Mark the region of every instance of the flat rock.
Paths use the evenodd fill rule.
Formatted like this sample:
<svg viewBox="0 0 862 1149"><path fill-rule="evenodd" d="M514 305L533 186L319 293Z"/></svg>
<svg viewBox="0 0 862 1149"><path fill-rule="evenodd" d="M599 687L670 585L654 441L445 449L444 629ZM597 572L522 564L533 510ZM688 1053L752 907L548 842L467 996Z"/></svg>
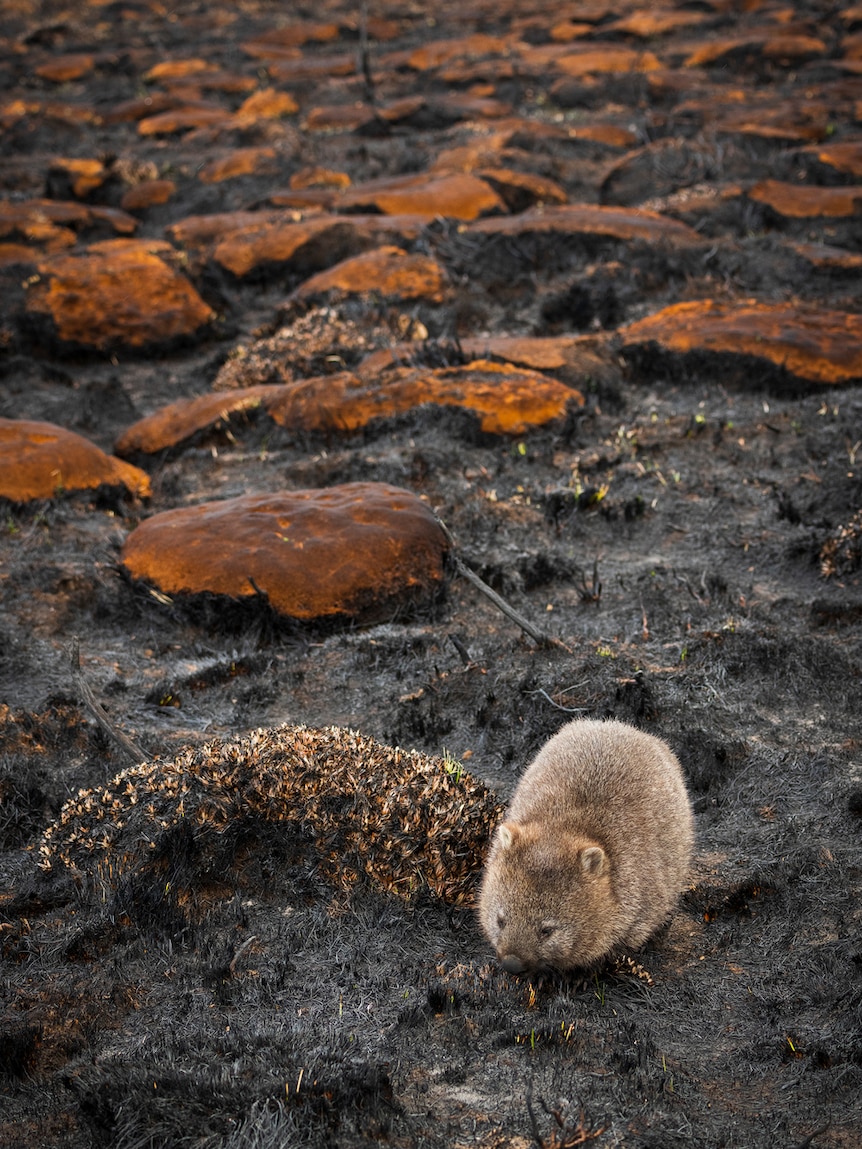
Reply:
<svg viewBox="0 0 862 1149"><path fill-rule="evenodd" d="M477 414L481 431L491 434L520 434L564 417L570 402L582 407L585 398L577 391L544 374L508 364L479 360L463 366L434 369L408 369L372 382L346 373L306 380L284 387L281 395L267 402L272 417L285 427L316 431L355 431L380 418L390 418L428 404L466 409Z"/></svg>
<svg viewBox="0 0 862 1149"><path fill-rule="evenodd" d="M417 238L426 221L420 216L313 215L303 219L288 211L243 212L191 217L168 228L169 235L178 243L208 251L215 262L239 278L276 265L289 265L298 271L308 273L322 269L382 241L408 241Z"/></svg>
<svg viewBox="0 0 862 1149"><path fill-rule="evenodd" d="M862 140L853 140L803 149L803 155L813 157L821 164L838 172L857 178L862 178Z"/></svg>
<svg viewBox="0 0 862 1149"><path fill-rule="evenodd" d="M593 75L628 73L640 73L658 70L662 67L659 59L650 51L613 46L602 48L591 45L572 53L560 56L556 59L554 65L555 69L570 77L583 77Z"/></svg>
<svg viewBox="0 0 862 1149"><path fill-rule="evenodd" d="M390 418L428 404L472 410L478 417L481 430L489 434L519 434L565 416L569 404L585 405L582 393L534 369L479 359L464 367L399 369L390 350L367 357L358 374L345 372L302 379L286 384L265 384L207 394L167 405L129 427L115 442L115 451L122 456L151 455L183 445L202 432L213 431L230 423L236 431L238 417L261 411L289 431L351 433L378 419ZM550 346L556 340L512 340L511 358L564 369L577 363L585 373L601 374L607 364L592 348L560 347L556 354ZM496 354L496 341L474 341L476 347Z"/></svg>
<svg viewBox="0 0 862 1149"><path fill-rule="evenodd" d="M705 300L678 303L621 329L624 354L630 355L643 345L655 344L665 351L677 354L698 353L748 356L763 360L804 381L821 384L841 384L862 379L862 315L824 310L813 305L790 303L766 304L752 300L736 304Z"/></svg>
<svg viewBox="0 0 862 1149"><path fill-rule="evenodd" d="M790 244L793 250L808 263L815 267L845 271L862 271L862 254L825 244L800 242Z"/></svg>
<svg viewBox="0 0 862 1149"><path fill-rule="evenodd" d="M378 180L348 189L339 199L339 207L348 210L376 211L385 214L411 214L430 220L440 216L469 221L494 212L506 212L505 202L487 182L471 174L470 173L422 173Z"/></svg>
<svg viewBox="0 0 862 1149"><path fill-rule="evenodd" d="M263 385L238 390L216 392L174 402L135 423L117 438L113 449L122 457L156 454L186 442L202 431L213 430L228 423L232 417L262 409L268 400L278 395L283 389L281 385Z"/></svg>
<svg viewBox="0 0 862 1149"><path fill-rule="evenodd" d="M760 182L748 190L749 199L765 204L778 214L787 218L848 217L862 213L862 186L821 187L808 185L800 185L769 179Z"/></svg>
<svg viewBox="0 0 862 1149"><path fill-rule="evenodd" d="M492 235L497 234L511 235L541 232L564 235L595 234L617 239L690 244L702 242L698 233L683 223L644 209L588 204L570 204L527 211L519 215L479 220L468 225L469 232Z"/></svg>
<svg viewBox="0 0 862 1149"><path fill-rule="evenodd" d="M198 179L205 184L213 184L244 176L260 174L272 168L276 158L275 148L265 146L234 149L222 158L210 160L198 173Z"/></svg>
<svg viewBox="0 0 862 1149"><path fill-rule="evenodd" d="M21 503L55 497L67 492L97 489L101 487L122 488L132 496L149 497L150 481L146 473L131 465L107 454L86 438L51 423L0 418L0 497Z"/></svg>
<svg viewBox="0 0 862 1149"><path fill-rule="evenodd" d="M149 518L128 536L122 551L122 564L133 578L147 581L168 595L208 593L248 601L262 594L277 613L298 620L337 618L367 620L382 617L406 601L428 600L443 586L447 538L429 508L413 493L387 484L358 482L322 489L251 495L167 511Z"/></svg>
<svg viewBox="0 0 862 1149"><path fill-rule="evenodd" d="M194 335L214 318L214 314L189 281L161 256L173 255L173 248L165 242L117 239L98 242L79 252L50 256L39 261L39 279L28 284L26 308L30 315L50 318L56 337L63 342L102 349L113 346L140 348Z"/></svg>
<svg viewBox="0 0 862 1149"><path fill-rule="evenodd" d="M395 245L386 245L342 261L304 281L293 294L294 298L305 299L331 292L349 295L372 293L405 301L423 299L429 302L439 303L443 300L446 277L445 269L432 258L419 254L410 254Z"/></svg>
<svg viewBox="0 0 862 1149"><path fill-rule="evenodd" d="M121 203L122 208L127 211L138 211L168 203L176 192L176 183L169 179L141 180L124 193Z"/></svg>
<svg viewBox="0 0 862 1149"><path fill-rule="evenodd" d="M460 345L464 354L475 359L497 359L536 371L562 373L567 380L587 376L594 379L618 378L620 373L617 358L610 349L608 336L573 335L546 337L510 336L484 336L461 339ZM409 360L416 348L408 344L399 344L392 348L383 348L369 354L362 360L356 372L369 381L391 367Z"/></svg>

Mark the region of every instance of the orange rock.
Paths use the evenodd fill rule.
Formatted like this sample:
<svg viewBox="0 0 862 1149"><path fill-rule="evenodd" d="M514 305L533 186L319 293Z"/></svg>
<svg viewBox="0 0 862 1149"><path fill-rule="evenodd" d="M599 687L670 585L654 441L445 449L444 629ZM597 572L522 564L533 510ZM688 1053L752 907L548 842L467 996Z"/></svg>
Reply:
<svg viewBox="0 0 862 1149"><path fill-rule="evenodd" d="M374 119L375 115L374 109L362 102L351 104L317 107L310 110L304 121L303 126L307 131L353 131Z"/></svg>
<svg viewBox="0 0 862 1149"><path fill-rule="evenodd" d="M141 470L104 453L93 443L79 435L51 423L0 418L0 497L19 502L50 498L72 491L91 490L104 486L125 488L128 493L142 498L150 495L150 478Z"/></svg>
<svg viewBox="0 0 862 1149"><path fill-rule="evenodd" d="M686 67L702 67L725 62L732 57L763 56L781 65L793 66L823 54L826 49L825 42L814 37L781 33L754 32L749 34L722 39L712 39L696 47L684 61Z"/></svg>
<svg viewBox="0 0 862 1149"><path fill-rule="evenodd" d="M294 265L299 271L312 272L332 264L387 237L416 238L424 221L419 217L380 217L320 215L297 221L287 213L237 213L255 217L251 223L241 223L216 242L213 251L213 260L239 278L270 265L282 263ZM182 234L182 225L175 225L170 232L176 236Z"/></svg>
<svg viewBox="0 0 862 1149"><path fill-rule="evenodd" d="M198 78L200 74L213 70L213 65L201 58L188 58L164 61L150 68L143 76L144 82L149 82L193 78Z"/></svg>
<svg viewBox="0 0 862 1149"><path fill-rule="evenodd" d="M484 234L510 234L544 232L557 232L561 234L598 234L622 240L640 240L650 242L699 243L699 234L686 225L648 210L588 204L570 204L525 212L521 215L481 220L469 225L469 231Z"/></svg>
<svg viewBox="0 0 862 1149"><path fill-rule="evenodd" d="M206 164L198 174L198 179L206 184L217 183L230 179L259 173L266 170L276 158L275 149L270 147L251 147L236 149L224 158L213 160Z"/></svg>
<svg viewBox="0 0 862 1149"><path fill-rule="evenodd" d="M170 245L160 241L130 240L109 240L93 244L81 252L50 257L39 263L40 279L28 286L26 309L32 315L47 315L52 320L58 338L69 343L100 348L118 345L137 348L193 334L215 317L188 280L159 256L174 253Z"/></svg>
<svg viewBox="0 0 862 1149"><path fill-rule="evenodd" d="M632 351L639 345L654 343L668 351L678 353L694 352L752 356L764 360L804 380L821 384L844 383L862 379L862 316L842 312L822 310L813 305L789 303L767 304L752 300L736 304L705 300L679 303L621 329L625 350Z"/></svg>
<svg viewBox="0 0 862 1149"><path fill-rule="evenodd" d="M346 172L317 167L305 167L292 174L289 181L290 188L296 190L304 190L312 188L326 188L343 189L350 186L351 178Z"/></svg>
<svg viewBox="0 0 862 1149"><path fill-rule="evenodd" d="M232 116L228 110L214 106L184 106L146 117L138 121L138 132L143 136L172 134L196 129L227 125L232 122Z"/></svg>
<svg viewBox="0 0 862 1149"><path fill-rule="evenodd" d="M562 372L595 379L619 372L615 356L609 348L609 336L597 336L522 337L518 336L482 336L461 340L460 345L465 355L480 359L491 357L534 370ZM370 353L362 361L357 371L360 377L369 382L377 379L380 374L397 364L408 361L415 348L408 343Z"/></svg>
<svg viewBox="0 0 862 1149"><path fill-rule="evenodd" d="M34 69L39 77L54 83L65 83L82 78L90 73L95 66L95 57L91 54L83 53L58 56Z"/></svg>
<svg viewBox="0 0 862 1149"><path fill-rule="evenodd" d="M0 267L6 267L18 264L34 264L39 257L39 253L28 245L13 243L0 243ZM72 234L72 243L76 242L73 232Z"/></svg>
<svg viewBox="0 0 862 1149"><path fill-rule="evenodd" d="M803 154L810 154L815 156L819 162L840 172L862 178L862 141L855 140L821 146L805 148Z"/></svg>
<svg viewBox="0 0 862 1149"><path fill-rule="evenodd" d="M505 212L505 203L487 183L470 174L462 173L440 174L432 173L420 173L355 185L340 198L340 207L347 209L375 210L385 214L412 214L422 216L430 220L439 216L464 220L473 220L493 212Z"/></svg>
<svg viewBox="0 0 862 1149"><path fill-rule="evenodd" d="M297 22L290 25L267 32L241 45L242 50L248 55L257 58L265 58L270 54L275 55L288 51L294 51L309 42L326 43L337 39L339 35L339 25L332 23Z"/></svg>
<svg viewBox="0 0 862 1149"><path fill-rule="evenodd" d="M589 47L575 53L562 56L556 59L555 68L567 75L577 77L598 74L644 72L658 70L661 66L657 57L652 52L616 47L601 48Z"/></svg>
<svg viewBox="0 0 862 1149"><path fill-rule="evenodd" d="M849 217L862 212L862 186L823 187L791 184L775 180L765 180L757 184L748 191L748 198L767 205L780 215L792 218L836 217Z"/></svg>
<svg viewBox="0 0 862 1149"><path fill-rule="evenodd" d="M496 168L482 168L477 174L484 180L500 195L509 211L516 213L538 204L565 204L568 198L563 188L553 180L529 173Z"/></svg>
<svg viewBox="0 0 862 1149"><path fill-rule="evenodd" d="M129 211L143 210L149 207L166 203L174 196L176 189L175 181L168 179L157 179L155 180L144 180L130 188L123 196L121 203L123 209Z"/></svg>
<svg viewBox="0 0 862 1149"><path fill-rule="evenodd" d="M305 299L332 291L352 295L374 292L382 296L406 300L422 299L437 303L442 302L446 280L445 270L434 260L421 254L409 254L399 247L387 245L347 259L305 281L294 293L294 298Z"/></svg>
<svg viewBox="0 0 862 1149"><path fill-rule="evenodd" d="M97 206L88 206L74 202L47 200L27 200L16 202L0 201L0 237L18 235L43 246L46 252L54 252L73 245L76 241L75 227L82 227L97 221L103 221L109 224L119 233L128 234L136 230L137 220L120 210Z"/></svg>
<svg viewBox="0 0 862 1149"><path fill-rule="evenodd" d="M559 382L538 372L478 359L469 365L449 368L408 370L375 383L347 374L305 380L284 386L281 394L267 401L272 418L287 428L311 431L355 431L380 418L392 417L427 404L467 409L479 415L481 430L491 434L520 434L564 416L569 403L584 404L583 395Z"/></svg>
<svg viewBox="0 0 862 1149"><path fill-rule="evenodd" d="M190 399L184 399L168 405L132 425L114 443L115 452L120 456L129 457L139 454L155 454L183 443L202 431L217 428L238 414L262 409L266 401L282 391L281 385L261 385L236 391L209 393Z"/></svg>
<svg viewBox="0 0 862 1149"><path fill-rule="evenodd" d="M645 39L686 28L696 26L712 19L707 13L672 9L655 8L657 9L642 9L615 21L606 26L607 30L636 36Z"/></svg>
<svg viewBox="0 0 862 1149"><path fill-rule="evenodd" d="M122 564L133 578L145 580L169 595L208 593L248 601L262 594L277 613L300 620L348 618L371 622L405 601L427 600L443 587L447 538L429 508L413 493L387 484L357 482L322 489L251 495L163 512L148 519L129 535L122 550Z"/></svg>
<svg viewBox="0 0 862 1149"><path fill-rule="evenodd" d="M323 79L327 77L341 77L353 75L356 70L356 56L354 52L334 55L284 60L273 63L268 66L268 73L272 79L286 84L297 83L303 84L309 81Z"/></svg>
<svg viewBox="0 0 862 1149"><path fill-rule="evenodd" d="M846 271L857 271L862 270L862 255L829 245L817 243L791 243L789 246L811 265L816 267Z"/></svg>
<svg viewBox="0 0 862 1149"><path fill-rule="evenodd" d="M593 28L592 24L567 21L562 21L552 26L550 30L551 39L555 42L560 43L568 43L584 36L591 32Z"/></svg>
<svg viewBox="0 0 862 1149"><path fill-rule="evenodd" d="M256 91L246 99L237 111L236 116L241 119L256 119L279 118L297 113L300 107L294 98L288 93L271 88Z"/></svg>
<svg viewBox="0 0 862 1149"><path fill-rule="evenodd" d="M425 71L437 68L453 59L482 57L498 54L503 54L509 49L510 40L506 37L478 33L463 38L439 40L427 43L413 51L409 57L408 65L416 71Z"/></svg>
<svg viewBox="0 0 862 1149"><path fill-rule="evenodd" d="M64 176L68 179L71 192L76 198L84 199L93 191L101 187L108 177L109 173L103 161L94 159L59 158L52 161L49 170L49 180ZM51 192L56 192L53 187Z"/></svg>
<svg viewBox="0 0 862 1149"><path fill-rule="evenodd" d="M610 147L625 148L631 148L637 141L637 135L630 129L607 123L585 124L571 128L569 134L570 138L577 141L581 140L603 144Z"/></svg>
<svg viewBox="0 0 862 1149"><path fill-rule="evenodd" d="M817 37L795 34L779 34L769 38L763 47L764 56L774 62L787 67L797 66L804 61L810 60L822 55L826 52L826 45L824 41Z"/></svg>

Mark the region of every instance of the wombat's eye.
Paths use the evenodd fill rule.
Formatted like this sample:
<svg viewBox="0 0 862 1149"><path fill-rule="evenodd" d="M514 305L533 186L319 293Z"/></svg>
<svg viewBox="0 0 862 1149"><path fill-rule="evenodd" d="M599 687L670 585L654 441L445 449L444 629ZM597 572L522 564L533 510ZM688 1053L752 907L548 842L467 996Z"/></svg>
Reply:
<svg viewBox="0 0 862 1149"><path fill-rule="evenodd" d="M506 925L506 918L504 913L501 910L497 915L497 925L500 930L504 929Z"/></svg>
<svg viewBox="0 0 862 1149"><path fill-rule="evenodd" d="M543 939L549 939L556 931L556 924L546 922L541 925L539 931L539 936Z"/></svg>

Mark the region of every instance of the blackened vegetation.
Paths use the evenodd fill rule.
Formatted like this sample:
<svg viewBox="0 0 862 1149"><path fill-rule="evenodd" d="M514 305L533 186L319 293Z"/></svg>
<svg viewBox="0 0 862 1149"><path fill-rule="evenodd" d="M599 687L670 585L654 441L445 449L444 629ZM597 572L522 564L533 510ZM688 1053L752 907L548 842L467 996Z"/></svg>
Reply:
<svg viewBox="0 0 862 1149"><path fill-rule="evenodd" d="M285 302L306 275L358 249L341 227L307 247L302 266L274 262L241 280L191 249L182 270L220 314L200 344L144 355L39 346L25 322L26 283L43 257L41 233L3 235L0 415L57 422L108 449L132 423L167 403L206 392L353 369L378 350L416 367L456 367L498 336L570 338L568 351L545 368L587 399L565 422L508 438L484 434L474 413L429 406L347 436L282 430L252 411L146 461L154 495L148 507L96 491L0 508L0 1138L3 1149L352 1149L594 1145L630 1149L857 1149L862 1125L862 402L858 386L808 386L760 358L628 348L623 362L614 328L686 299L801 301L854 316L860 311L859 216L779 219L744 193L767 178L809 187L859 185L859 172L824 160L832 145L858 147L858 12L849 6L676 5L708 22L640 40L613 27L628 6L590 5L594 29L568 45L552 38L553 21L580 18L553 6L443 5L370 7L366 51L359 42L360 5L297 6L69 5L19 0L0 16L0 180L3 204L72 194L57 157L104 158L112 174L86 201L114 209L129 186L118 175L128 158L176 181L172 200L136 213L137 236L149 243L191 213L264 209L302 167L345 172L353 183L432 168L443 153L466 147L475 172L506 166L556 182L571 201L647 206L698 230L703 242L685 246L527 232L484 236L462 220L434 220L409 244L445 265L452 293L445 304L356 297L306 309ZM623 718L668 739L682 761L697 814L697 860L677 913L641 954L586 976L514 978L497 969L469 906L488 831L523 767L544 740L577 714ZM389 481L420 494L449 526L466 561L532 624L568 646L537 645L451 568L441 602L391 613L376 625L296 626L278 617L262 592L243 603L200 595L193 604L130 585L117 566L121 544L143 514L245 493L355 481ZM193 59L297 95L299 116L151 137L111 113L130 99L191 100L195 72L173 85L142 79L153 65ZM302 44L302 62L362 54L360 70L284 84L241 45L260 35L331 20L338 40ZM707 67L684 66L698 37L731 38L750 30L825 39L820 57L786 67L747 47ZM657 73L560 77L551 61L585 46L645 48L662 62ZM78 635L85 677L110 720L156 759L133 768L88 712L69 670L68 648ZM405 52L477 31L508 38L487 60L475 44L436 71L408 67ZM373 97L379 115L366 134L302 128L311 109ZM272 145L274 169L210 185L197 178L212 158ZM514 106L500 119L452 111L479 84ZM37 67L83 52L96 56L92 72L57 85ZM711 116L738 105L754 126L775 112L767 137L717 126ZM634 129L631 148L582 138L580 126ZM392 124L382 118L393 100L420 93L426 104ZM197 93L232 112L245 97L227 87ZM80 244L114 234L93 221L77 233ZM520 52L525 40L548 54L536 68Z"/></svg>

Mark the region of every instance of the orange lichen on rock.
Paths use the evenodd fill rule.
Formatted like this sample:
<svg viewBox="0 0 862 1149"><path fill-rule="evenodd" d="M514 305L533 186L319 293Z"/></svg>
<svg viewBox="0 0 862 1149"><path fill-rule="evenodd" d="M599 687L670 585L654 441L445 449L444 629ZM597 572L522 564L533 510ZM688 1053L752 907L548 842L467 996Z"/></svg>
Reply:
<svg viewBox="0 0 862 1149"><path fill-rule="evenodd" d="M783 303L769 304L751 300L736 304L705 300L678 303L621 329L624 353L644 344L655 343L667 351L681 354L691 352L754 356L804 380L821 384L840 384L862 379L862 315L824 310L809 304Z"/></svg>
<svg viewBox="0 0 862 1149"><path fill-rule="evenodd" d="M398 246L387 245L347 259L309 278L294 293L294 298L303 299L333 291L350 295L370 293L406 300L424 299L430 302L442 302L446 278L445 270L434 259L420 254L409 254Z"/></svg>
<svg viewBox="0 0 862 1149"><path fill-rule="evenodd" d="M174 181L169 179L142 180L131 188L122 196L121 205L124 210L131 211L143 210L150 207L165 204L172 198L176 191L176 185Z"/></svg>
<svg viewBox="0 0 862 1149"><path fill-rule="evenodd" d="M213 70L213 65L203 58L188 58L163 61L149 69L142 78L145 82L170 81L181 79L185 80L191 77L196 79L203 73Z"/></svg>
<svg viewBox="0 0 862 1149"><path fill-rule="evenodd" d="M213 312L185 277L160 257L174 252L166 242L118 239L94 243L83 251L44 258L39 265L39 279L29 284L26 308L31 315L47 315L53 322L58 338L67 343L102 348L117 344L135 348L192 335L215 317Z"/></svg>
<svg viewBox="0 0 862 1149"><path fill-rule="evenodd" d="M598 234L622 240L642 240L650 242L671 241L675 243L700 243L699 234L683 223L644 209L588 204L569 204L537 210L530 210L520 215L480 220L469 225L470 232L486 234L511 234L538 232L557 232L561 234Z"/></svg>
<svg viewBox="0 0 862 1149"><path fill-rule="evenodd" d="M232 121L231 113L225 109L213 106L185 105L138 120L138 132L142 135L166 135L198 129L230 125Z"/></svg>
<svg viewBox="0 0 862 1149"><path fill-rule="evenodd" d="M274 161L276 157L275 149L271 147L249 147L236 149L223 158L209 161L198 173L198 178L201 182L211 184L247 175L258 174Z"/></svg>
<svg viewBox="0 0 862 1149"><path fill-rule="evenodd" d="M610 23L606 27L608 31L619 32L645 39L701 24L713 18L704 12L688 11L670 8L643 8Z"/></svg>
<svg viewBox="0 0 862 1149"><path fill-rule="evenodd" d="M299 106L295 99L288 93L271 88L267 88L252 93L243 103L236 112L237 120L272 119L294 114L299 111Z"/></svg>
<svg viewBox="0 0 862 1149"><path fill-rule="evenodd" d="M148 497L150 493L150 478L138 468L106 454L93 443L81 436L51 423L0 418L0 497L20 503L57 496L69 491L91 490L103 487L120 487L137 497Z"/></svg>
<svg viewBox="0 0 862 1149"><path fill-rule="evenodd" d="M466 173L421 173L378 180L351 188L339 199L339 206L346 209L378 211L384 214L410 214L422 216L430 220L440 216L470 221L493 212L506 212L505 202L485 181Z"/></svg>
<svg viewBox="0 0 862 1149"><path fill-rule="evenodd" d="M358 482L321 489L251 495L163 512L145 521L128 536L122 551L122 564L133 578L147 581L170 595L210 593L244 601L263 595L276 612L295 619L308 620L337 617L375 619L404 601L430 598L443 584L447 538L430 509L413 493L387 484Z"/></svg>
<svg viewBox="0 0 862 1149"><path fill-rule="evenodd" d="M603 144L610 147L627 148L632 147L637 141L637 135L631 129L608 123L598 123L596 124L580 124L570 129L569 135L571 139L578 141L586 141Z"/></svg>
<svg viewBox="0 0 862 1149"><path fill-rule="evenodd" d="M759 182L748 191L748 198L767 205L780 215L791 218L847 217L859 214L862 209L862 186L823 187L793 184L770 179Z"/></svg>
<svg viewBox="0 0 862 1149"><path fill-rule="evenodd" d="M331 188L341 190L350 186L351 178L347 172L317 167L305 167L292 174L289 180L289 185L291 189L299 191L314 188Z"/></svg>
<svg viewBox="0 0 862 1149"><path fill-rule="evenodd" d="M598 74L644 72L659 70L661 65L658 59L652 52L618 47L598 48L592 46L576 52L559 57L554 62L554 68L568 76L578 77Z"/></svg>
<svg viewBox="0 0 862 1149"><path fill-rule="evenodd" d="M96 63L96 59L94 55L87 53L73 53L59 56L36 67L35 72L41 79L60 84L80 79L92 72Z"/></svg>
<svg viewBox="0 0 862 1149"><path fill-rule="evenodd" d="M103 185L110 174L103 160L80 158L57 158L51 162L49 170L49 179L55 179L59 176L67 179L71 192L76 198L83 199Z"/></svg>
<svg viewBox="0 0 862 1149"><path fill-rule="evenodd" d="M862 271L862 254L849 251L831 245L801 242L788 245L808 263L815 267L847 271Z"/></svg>
<svg viewBox="0 0 862 1149"><path fill-rule="evenodd" d="M192 438L197 433L228 422L232 416L260 409L265 405L265 401L284 390L281 386L263 384L235 391L224 391L206 394L190 399L179 400L162 408L135 423L119 436L114 445L117 454L126 457L141 454L154 454L173 447Z"/></svg>
<svg viewBox="0 0 862 1149"><path fill-rule="evenodd" d="M805 148L803 154L814 155L819 162L840 172L862 178L862 140L853 140L826 145Z"/></svg>
<svg viewBox="0 0 862 1149"><path fill-rule="evenodd" d="M213 216L192 217L168 228L168 232L178 243L204 248L214 241L212 257L216 263L240 278L274 264L293 264L300 271L312 272L332 264L380 241L395 239L412 240L418 236L425 221L420 216L394 217L354 215L313 215L306 219L298 218L296 212L223 212Z"/></svg>
<svg viewBox="0 0 862 1149"><path fill-rule="evenodd" d="M267 402L272 417L285 427L322 431L355 431L380 418L389 418L428 404L466 409L478 414L481 430L490 434L519 434L563 417L570 402L582 406L585 400L579 392L541 373L503 363L478 360L463 366L435 369L407 369L373 382L345 373L300 381L283 387L282 394Z"/></svg>
<svg viewBox="0 0 862 1149"><path fill-rule="evenodd" d="M508 51L511 41L506 37L476 33L466 37L433 41L425 44L412 52L408 59L408 66L418 71L427 71L435 69L455 59L473 59L502 54Z"/></svg>

